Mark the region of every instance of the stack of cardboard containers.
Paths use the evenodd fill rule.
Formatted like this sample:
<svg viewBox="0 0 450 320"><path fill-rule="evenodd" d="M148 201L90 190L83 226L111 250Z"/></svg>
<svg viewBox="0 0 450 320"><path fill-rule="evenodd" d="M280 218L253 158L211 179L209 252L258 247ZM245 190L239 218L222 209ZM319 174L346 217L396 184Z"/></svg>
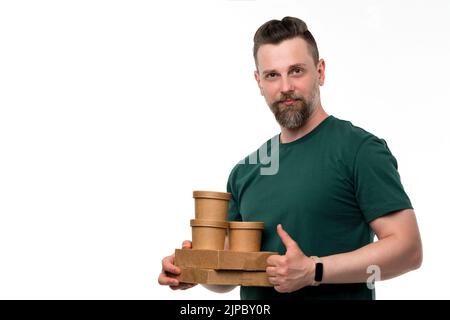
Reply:
<svg viewBox="0 0 450 320"><path fill-rule="evenodd" d="M266 271L266 260L270 255L278 253L260 251L262 232L264 228L263 222L227 222L228 204L232 194L228 193L205 191L194 191L193 196L195 200L195 219L191 219L192 235L192 249L176 249L175 254L175 264L180 267L182 271L178 278L181 282L192 283L227 285L260 286L272 286L268 281ZM227 231L229 236L229 250L224 250Z"/></svg>

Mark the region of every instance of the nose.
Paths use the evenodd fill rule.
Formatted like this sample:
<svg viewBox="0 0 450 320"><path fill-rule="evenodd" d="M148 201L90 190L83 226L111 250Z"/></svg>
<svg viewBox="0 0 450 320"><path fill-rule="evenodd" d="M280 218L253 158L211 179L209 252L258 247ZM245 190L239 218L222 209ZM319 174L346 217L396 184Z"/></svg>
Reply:
<svg viewBox="0 0 450 320"><path fill-rule="evenodd" d="M284 94L289 93L293 91L294 91L294 86L292 80L288 77L281 77L281 92Z"/></svg>

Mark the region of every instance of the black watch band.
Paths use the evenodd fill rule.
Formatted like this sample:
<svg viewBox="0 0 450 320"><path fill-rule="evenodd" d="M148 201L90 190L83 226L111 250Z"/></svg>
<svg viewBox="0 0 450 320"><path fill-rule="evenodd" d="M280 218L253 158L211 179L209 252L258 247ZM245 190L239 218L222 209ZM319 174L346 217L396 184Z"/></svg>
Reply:
<svg viewBox="0 0 450 320"><path fill-rule="evenodd" d="M323 265L322 261L319 257L315 256L311 256L311 257L315 262L315 272L314 281L312 285L314 286L318 286L322 281L323 277Z"/></svg>

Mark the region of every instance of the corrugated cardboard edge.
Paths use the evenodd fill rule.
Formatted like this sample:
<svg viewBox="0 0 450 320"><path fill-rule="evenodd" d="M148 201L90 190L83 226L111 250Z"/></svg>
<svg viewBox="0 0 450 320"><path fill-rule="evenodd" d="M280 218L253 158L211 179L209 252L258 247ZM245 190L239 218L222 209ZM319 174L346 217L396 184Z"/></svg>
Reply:
<svg viewBox="0 0 450 320"><path fill-rule="evenodd" d="M212 250L190 249L175 249L175 265L184 268L193 268L214 269L218 269L219 263L218 250Z"/></svg>
<svg viewBox="0 0 450 320"><path fill-rule="evenodd" d="M177 249L175 252L175 265L188 268L197 268L221 270L235 270L258 271L265 271L267 266L266 261L270 255L279 254L275 252L242 252L222 250L207 250L185 249Z"/></svg>
<svg viewBox="0 0 450 320"><path fill-rule="evenodd" d="M266 272L250 271L222 270L203 269L195 268L182 268L181 274L177 278L179 281L187 283L207 284L216 285L230 285L253 286L262 286L269 287L274 285L269 283Z"/></svg>
<svg viewBox="0 0 450 320"><path fill-rule="evenodd" d="M268 257L278 253L272 252L248 252L226 251L220 251L218 254L218 258L219 264L217 269L222 270L236 270L259 271L265 271L267 266L266 261Z"/></svg>

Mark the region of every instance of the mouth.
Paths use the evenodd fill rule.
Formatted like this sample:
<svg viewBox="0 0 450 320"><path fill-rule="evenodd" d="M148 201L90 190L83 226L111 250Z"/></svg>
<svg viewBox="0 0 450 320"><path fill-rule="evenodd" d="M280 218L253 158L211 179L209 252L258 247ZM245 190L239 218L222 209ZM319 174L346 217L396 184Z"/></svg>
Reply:
<svg viewBox="0 0 450 320"><path fill-rule="evenodd" d="M299 99L287 99L285 100L280 102L283 104L288 105L292 105Z"/></svg>

